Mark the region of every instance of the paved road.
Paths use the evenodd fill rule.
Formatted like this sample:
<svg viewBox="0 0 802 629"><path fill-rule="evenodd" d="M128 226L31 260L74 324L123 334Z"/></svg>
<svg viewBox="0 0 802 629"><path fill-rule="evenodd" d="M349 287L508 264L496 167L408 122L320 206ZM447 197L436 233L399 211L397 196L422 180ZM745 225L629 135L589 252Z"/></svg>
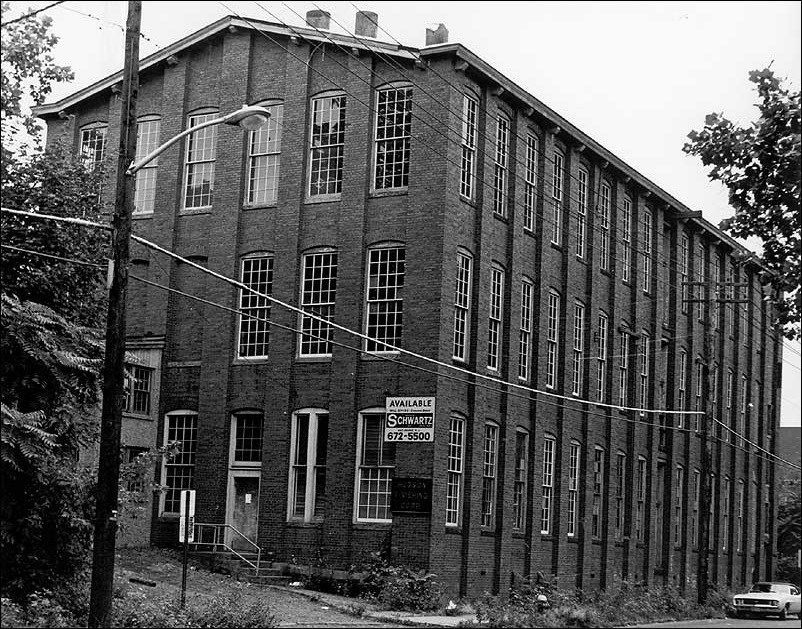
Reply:
<svg viewBox="0 0 802 629"><path fill-rule="evenodd" d="M802 625L802 621L797 617L792 617L785 621L781 621L775 617L767 618L761 618L755 617L744 619L739 619L729 618L723 619L701 620L670 622L639 625L635 625L638 627L651 629L666 628L693 628L706 629L729 628L752 629L797 629Z"/></svg>

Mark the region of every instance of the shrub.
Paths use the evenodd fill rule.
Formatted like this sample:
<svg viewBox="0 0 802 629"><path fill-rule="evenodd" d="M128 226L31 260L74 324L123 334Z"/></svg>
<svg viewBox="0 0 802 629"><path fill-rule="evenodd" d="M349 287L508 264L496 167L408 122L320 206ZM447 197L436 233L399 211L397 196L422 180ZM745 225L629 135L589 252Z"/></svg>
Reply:
<svg viewBox="0 0 802 629"><path fill-rule="evenodd" d="M0 627L29 627L33 628L46 627L61 628L74 627L78 625L76 618L67 610L50 597L50 592L40 592L29 595L22 604L14 602L10 599L4 598L0 599L2 609L0 611Z"/></svg>
<svg viewBox="0 0 802 629"><path fill-rule="evenodd" d="M436 575L423 571L417 572L409 568L401 566L392 566L377 557L375 562L368 567L366 576L362 583L362 595L372 599L385 608L398 611L432 611L439 607L444 591L443 587L436 579Z"/></svg>

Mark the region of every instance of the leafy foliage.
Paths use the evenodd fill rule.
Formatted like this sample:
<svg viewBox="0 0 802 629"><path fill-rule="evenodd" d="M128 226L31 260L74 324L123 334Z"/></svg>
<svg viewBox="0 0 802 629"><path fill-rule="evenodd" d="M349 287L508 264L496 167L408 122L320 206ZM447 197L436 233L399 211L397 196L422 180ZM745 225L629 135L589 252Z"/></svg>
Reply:
<svg viewBox="0 0 802 629"><path fill-rule="evenodd" d="M52 19L46 16L35 16L3 28L2 79L0 83L0 120L3 130L2 163L8 163L15 149L23 149L25 138L18 137L21 132L37 145L41 136L38 124L29 111L25 101L40 105L52 90L52 84L72 80L74 75L69 67L55 64L51 52L58 40L50 30ZM11 8L11 3L3 1L0 12L4 23Z"/></svg>
<svg viewBox="0 0 802 629"><path fill-rule="evenodd" d="M395 566L380 558L377 553L375 562L368 567L361 585L362 596L374 600L383 607L390 610L409 611L431 611L438 608L444 593L443 585L437 581L436 575L422 571L416 571L404 566Z"/></svg>
<svg viewBox="0 0 802 629"><path fill-rule="evenodd" d="M721 222L719 226L737 238L755 236L763 241L763 263L769 272L761 280L783 295L775 304L779 324L783 325L785 336L790 339L800 339L800 320L802 316L802 292L800 288L802 245L800 234L801 188L802 182L800 139L800 92L792 92L779 81L769 68L750 72L750 81L755 84L761 101L757 105L760 115L759 119L747 128L738 126L719 113L708 114L702 131L692 131L683 149L687 154L699 156L705 166L710 166L709 178L724 184L729 189L729 200L736 214Z"/></svg>
<svg viewBox="0 0 802 629"><path fill-rule="evenodd" d="M782 555L795 557L799 549L802 548L802 504L798 493L780 504L778 510L778 552Z"/></svg>

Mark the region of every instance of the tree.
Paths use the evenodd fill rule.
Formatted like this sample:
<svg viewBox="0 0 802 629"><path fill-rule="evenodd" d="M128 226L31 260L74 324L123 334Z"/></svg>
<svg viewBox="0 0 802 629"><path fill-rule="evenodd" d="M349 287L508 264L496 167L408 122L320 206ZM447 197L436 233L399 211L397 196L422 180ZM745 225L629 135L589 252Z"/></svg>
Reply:
<svg viewBox="0 0 802 629"><path fill-rule="evenodd" d="M719 113L708 114L702 131L691 131L683 149L687 154L699 156L705 166L711 166L708 177L725 185L729 190L729 200L736 214L722 221L719 226L737 238L755 236L763 241L762 262L766 270L760 280L775 290L778 296L774 304L778 323L788 339L799 339L802 314L802 292L800 288L800 257L802 253L802 241L800 237L800 158L800 92L792 92L778 80L770 68L750 72L749 77L756 87L761 101L756 104L760 113L759 119L746 128L736 125Z"/></svg>
<svg viewBox="0 0 802 629"><path fill-rule="evenodd" d="M50 30L52 22L51 18L35 16L3 27L2 79L0 83L0 121L3 133L2 150L2 161L4 165L15 158L15 150L25 152L26 140L38 148L41 133L39 125L26 106L28 100L34 104L40 104L51 91L53 84L72 80L74 76L70 67L55 64L51 52L58 40ZM3 1L0 7L0 14L5 22L12 3Z"/></svg>

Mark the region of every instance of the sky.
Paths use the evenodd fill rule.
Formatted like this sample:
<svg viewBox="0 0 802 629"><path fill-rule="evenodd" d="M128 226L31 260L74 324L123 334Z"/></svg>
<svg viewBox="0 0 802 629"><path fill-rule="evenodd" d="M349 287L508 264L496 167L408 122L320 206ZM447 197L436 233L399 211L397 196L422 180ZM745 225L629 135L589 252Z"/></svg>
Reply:
<svg viewBox="0 0 802 629"><path fill-rule="evenodd" d="M301 26L306 11L321 7L331 13L333 32L352 31L357 8L379 13L379 39L423 47L426 28L443 22L449 30L449 41L461 43L669 193L714 224L731 215L725 187L709 180L699 159L681 152L689 131L702 128L706 113L721 112L743 125L757 117L756 96L748 79L748 71L769 66L796 91L802 82L802 2L373 2L355 0L344 2L143 2L141 56L145 57L225 15L232 14ZM56 86L49 101L60 99L122 68L126 1L67 2L47 10L60 41L54 50L55 62L72 66L76 79L69 85ZM800 343L785 344L781 425L800 426L802 415L800 361ZM14 2L8 19L51 2ZM759 252L759 242L749 240L746 245Z"/></svg>

